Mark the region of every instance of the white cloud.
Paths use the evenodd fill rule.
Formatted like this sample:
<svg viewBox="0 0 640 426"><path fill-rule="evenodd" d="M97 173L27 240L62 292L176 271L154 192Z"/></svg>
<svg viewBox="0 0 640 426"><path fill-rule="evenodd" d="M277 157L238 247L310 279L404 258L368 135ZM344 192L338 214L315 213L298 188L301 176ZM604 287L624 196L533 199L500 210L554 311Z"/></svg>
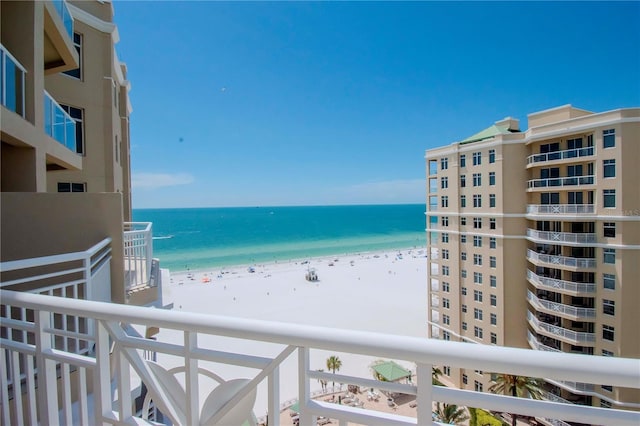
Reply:
<svg viewBox="0 0 640 426"><path fill-rule="evenodd" d="M166 173L132 173L132 187L136 189L154 189L173 186L190 184L195 181L193 175L182 173L172 174Z"/></svg>

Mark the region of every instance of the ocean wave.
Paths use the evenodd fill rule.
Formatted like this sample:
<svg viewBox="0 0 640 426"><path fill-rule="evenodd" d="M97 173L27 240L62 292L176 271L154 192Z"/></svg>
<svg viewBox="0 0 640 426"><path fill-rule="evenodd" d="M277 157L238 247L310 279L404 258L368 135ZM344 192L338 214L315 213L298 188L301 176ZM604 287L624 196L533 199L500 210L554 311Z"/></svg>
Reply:
<svg viewBox="0 0 640 426"><path fill-rule="evenodd" d="M151 238L154 240L160 240L169 239L173 238L173 235L170 235L166 236L155 236Z"/></svg>

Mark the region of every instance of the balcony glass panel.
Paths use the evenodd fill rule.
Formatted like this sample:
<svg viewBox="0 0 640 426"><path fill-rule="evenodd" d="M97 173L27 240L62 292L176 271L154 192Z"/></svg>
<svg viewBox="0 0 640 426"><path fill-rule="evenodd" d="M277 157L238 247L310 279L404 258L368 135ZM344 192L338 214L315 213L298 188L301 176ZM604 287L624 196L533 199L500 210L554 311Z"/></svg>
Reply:
<svg viewBox="0 0 640 426"><path fill-rule="evenodd" d="M569 214L573 215L580 214L594 214L594 204L541 204L539 205L527 205L527 213L532 214Z"/></svg>
<svg viewBox="0 0 640 426"><path fill-rule="evenodd" d="M60 17L63 23L65 29L69 37L73 39L73 19L69 10L67 4L65 0L52 0L55 9Z"/></svg>
<svg viewBox="0 0 640 426"><path fill-rule="evenodd" d="M72 151L76 153L76 139L75 120L69 114L65 112L57 102L45 91L44 94L44 129L45 133L53 138Z"/></svg>
<svg viewBox="0 0 640 426"><path fill-rule="evenodd" d="M25 76L26 72L20 63L0 44L1 77L0 78L1 91L0 96L3 106L12 111L24 117L24 98Z"/></svg>
<svg viewBox="0 0 640 426"><path fill-rule="evenodd" d="M527 235L532 238L553 242L585 243L595 243L597 239L596 234L592 233L571 233L563 232L541 231L530 229L527 230Z"/></svg>
<svg viewBox="0 0 640 426"><path fill-rule="evenodd" d="M586 147L584 148L579 148L553 152L547 153L535 154L528 157L527 160L528 164L531 164L541 162L581 157L590 156L594 155L594 147Z"/></svg>
<svg viewBox="0 0 640 426"><path fill-rule="evenodd" d="M587 185L594 184L595 180L593 175L586 176L578 176L555 178L538 179L528 180L528 188L553 187L571 186L582 185Z"/></svg>

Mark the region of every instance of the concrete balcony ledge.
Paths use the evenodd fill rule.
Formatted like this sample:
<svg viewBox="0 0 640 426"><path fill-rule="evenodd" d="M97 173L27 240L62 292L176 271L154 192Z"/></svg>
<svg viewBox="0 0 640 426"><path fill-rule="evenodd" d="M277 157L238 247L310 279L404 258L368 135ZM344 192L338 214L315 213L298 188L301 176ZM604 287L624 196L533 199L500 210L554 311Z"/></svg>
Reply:
<svg viewBox="0 0 640 426"><path fill-rule="evenodd" d="M549 334L552 336L576 345L584 346L585 344L592 345L595 343L595 333L579 332L561 327L557 325L549 324L539 320L529 310L527 313L527 318L530 325L538 332L545 334Z"/></svg>
<svg viewBox="0 0 640 426"><path fill-rule="evenodd" d="M575 295L593 295L596 291L596 283L582 283L556 279L537 275L537 274L530 270L527 270L527 280L537 288L545 289L557 292L562 292Z"/></svg>
<svg viewBox="0 0 640 426"><path fill-rule="evenodd" d="M537 163L543 163L551 161L564 160L577 159L582 157L593 156L595 152L594 147L592 146L590 147L578 148L559 151L544 153L534 154L527 157L527 165L530 166Z"/></svg>
<svg viewBox="0 0 640 426"><path fill-rule="evenodd" d="M10 333L2 341L6 361L0 365L5 388L13 389L23 371L12 361L26 356L35 369L27 370L22 393L10 400L4 391L0 415L4 423L55 423L61 414L67 423L150 424L132 411L132 383L144 383L156 406L174 423L198 424L201 420L200 385L205 369L217 364L229 364L243 368L248 377L228 402L209 417L215 423L239 408L246 408L242 401L260 385L257 395L266 401L270 424L279 424L280 401L290 400L293 395L281 395L280 365L296 351L298 376L286 389L294 389L299 403L300 424L314 424L317 416L325 416L343 424L427 425L432 423L432 400L529 416L593 424L638 425L640 413L617 409L608 409L521 398L436 386L431 383L432 365L445 364L461 368L585 383L640 388L640 370L636 359L599 357L454 342L376 333L146 308L0 290L2 303L13 308L3 310L3 325L33 334L29 341L19 332ZM320 379L415 395L417 406L416 418L312 400L310 386ZM309 355L318 350L365 355L372 357L402 360L416 364L416 381L412 383L381 382L366 376L333 374L312 369ZM143 357L144 353L153 353L156 360L172 358L185 377L186 388L171 390L185 395L182 405L164 385L166 376L158 373L164 367ZM145 339L128 333L129 328L159 327L171 341ZM79 331L61 330L53 319L61 317L72 323L76 318L91 326ZM64 343L77 338L93 349L90 355L78 355ZM212 337L243 341L241 353L210 342ZM272 348L268 356L253 353L260 343ZM58 403L57 384L64 389L62 404ZM92 384L93 393L86 397L87 382ZM32 310L33 316L22 315L25 310ZM36 391L34 376L38 374ZM119 396L116 402L114 388Z"/></svg>
<svg viewBox="0 0 640 426"><path fill-rule="evenodd" d="M576 320L586 320L596 318L596 310L592 308L577 307L549 301L538 298L533 292L529 291L527 293L527 299L534 308L555 315Z"/></svg>
<svg viewBox="0 0 640 426"><path fill-rule="evenodd" d="M527 259L535 263L544 264L554 266L565 266L573 268L596 268L597 263L595 258L576 258L557 255L551 255L542 253L538 253L528 248L527 253Z"/></svg>
<svg viewBox="0 0 640 426"><path fill-rule="evenodd" d="M593 215L595 212L595 204L555 204L551 205L535 204L531 204L527 206L527 214L554 215Z"/></svg>

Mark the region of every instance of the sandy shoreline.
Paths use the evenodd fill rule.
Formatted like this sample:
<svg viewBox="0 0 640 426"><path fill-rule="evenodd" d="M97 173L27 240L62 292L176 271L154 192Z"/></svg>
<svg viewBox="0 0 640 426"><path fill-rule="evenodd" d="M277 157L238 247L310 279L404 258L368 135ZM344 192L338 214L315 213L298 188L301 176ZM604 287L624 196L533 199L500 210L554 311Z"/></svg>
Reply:
<svg viewBox="0 0 640 426"><path fill-rule="evenodd" d="M357 330L425 337L427 329L427 313L426 250L419 248L344 255L324 256L301 261L279 262L219 268L208 268L196 271L172 273L170 283L163 283L163 302L174 304L174 309L193 312ZM282 349L281 345L208 336L200 336L199 343L213 349L272 357L277 355ZM309 357L312 369L326 369L326 359L333 354L339 356L343 364L339 373L370 378L369 364L379 358L314 350ZM297 354L294 353L280 365L280 386L281 402L297 397ZM256 370L220 364L213 364L204 366L225 378L254 377ZM259 385L254 413L259 417L265 415L267 402L266 383ZM158 340L177 343L183 340L182 334L169 330L160 330ZM159 354L159 361L168 367L179 365L182 359ZM305 275L311 267L317 271L319 282L305 281ZM407 368L415 372L415 365L406 361L396 360ZM320 384L312 380L311 390L320 389Z"/></svg>

